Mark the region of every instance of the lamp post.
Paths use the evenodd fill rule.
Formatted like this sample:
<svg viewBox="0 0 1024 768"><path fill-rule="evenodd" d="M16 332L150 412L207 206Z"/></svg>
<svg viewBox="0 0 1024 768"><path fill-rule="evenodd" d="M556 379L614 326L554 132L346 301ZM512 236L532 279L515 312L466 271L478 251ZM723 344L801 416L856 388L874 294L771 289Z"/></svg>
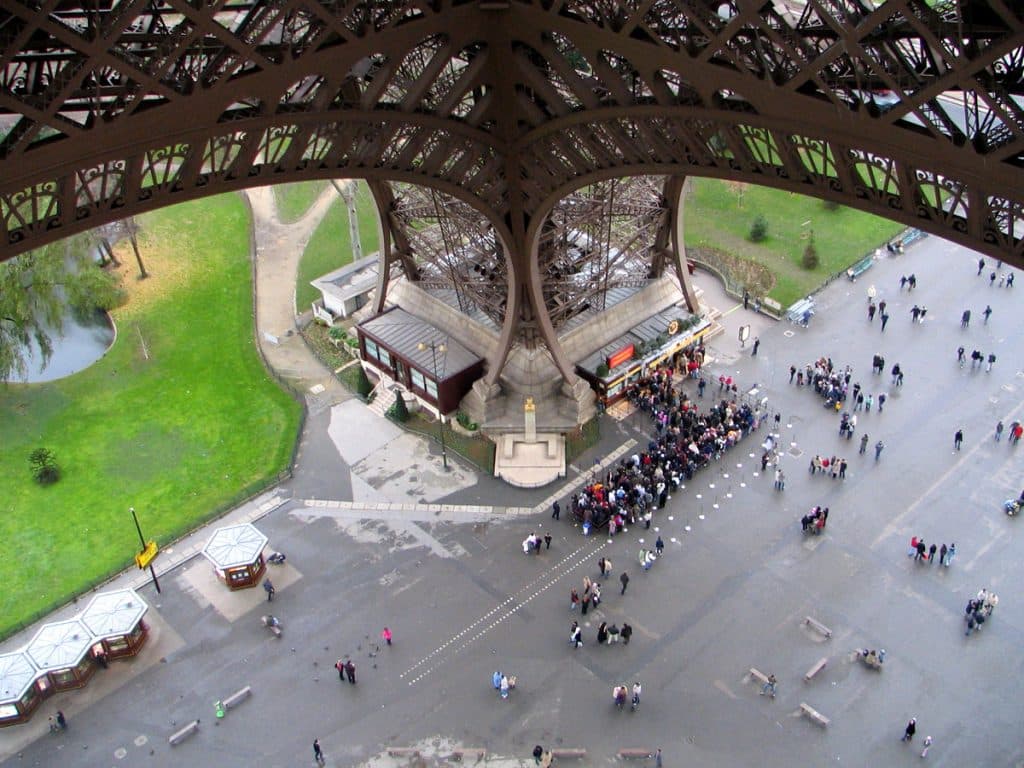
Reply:
<svg viewBox="0 0 1024 768"><path fill-rule="evenodd" d="M428 347L431 351L432 367L433 377L437 393L437 402L440 425L440 437L442 454L443 468L448 469L444 428L444 415L441 409L440 398L440 383L438 376L436 358L438 351L443 355L446 351L446 346L442 343L438 344L433 340L429 342L422 342L418 343L417 348L421 351L425 351Z"/></svg>
<svg viewBox="0 0 1024 768"><path fill-rule="evenodd" d="M143 552L145 552L147 548L147 543L143 535L134 507L130 507L130 513L132 517L139 537ZM149 567L157 593L160 594L161 590L154 567L152 564L152 560L149 561Z"/></svg>

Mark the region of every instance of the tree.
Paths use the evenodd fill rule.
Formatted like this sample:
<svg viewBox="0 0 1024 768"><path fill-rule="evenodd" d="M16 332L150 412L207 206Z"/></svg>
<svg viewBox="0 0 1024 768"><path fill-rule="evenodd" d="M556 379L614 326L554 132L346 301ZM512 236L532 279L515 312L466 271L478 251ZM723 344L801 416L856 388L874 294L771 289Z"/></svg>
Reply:
<svg viewBox="0 0 1024 768"><path fill-rule="evenodd" d="M117 276L103 271L90 257L97 243L91 234L87 233L21 255L0 264L0 381L25 376L32 340L39 347L42 366L47 363L53 352L52 333L60 334L68 311L84 314L99 309L108 311L123 302L124 297Z"/></svg>
<svg viewBox="0 0 1024 768"><path fill-rule="evenodd" d="M804 269L809 270L813 270L817 268L819 264L819 256L815 244L813 234L812 234L804 250L801 263Z"/></svg>
<svg viewBox="0 0 1024 768"><path fill-rule="evenodd" d="M60 476L60 470L53 452L46 448L37 448L29 455L29 462L32 470L33 478L41 485L49 485L58 481Z"/></svg>
<svg viewBox="0 0 1024 768"><path fill-rule="evenodd" d="M124 230L128 235L140 272L140 279L144 279L149 276L142 261L137 241L138 225L134 216L128 216L123 221Z"/></svg>
<svg viewBox="0 0 1024 768"><path fill-rule="evenodd" d="M358 368L356 387L358 394L365 399L369 396L373 389L373 386L366 374L361 364Z"/></svg>
<svg viewBox="0 0 1024 768"><path fill-rule="evenodd" d="M757 214L753 220L748 237L751 242L760 242L766 239L768 226L767 221L763 215Z"/></svg>
<svg viewBox="0 0 1024 768"><path fill-rule="evenodd" d="M402 392L396 392L396 398L392 408L392 418L401 423L407 422L410 417L410 414Z"/></svg>

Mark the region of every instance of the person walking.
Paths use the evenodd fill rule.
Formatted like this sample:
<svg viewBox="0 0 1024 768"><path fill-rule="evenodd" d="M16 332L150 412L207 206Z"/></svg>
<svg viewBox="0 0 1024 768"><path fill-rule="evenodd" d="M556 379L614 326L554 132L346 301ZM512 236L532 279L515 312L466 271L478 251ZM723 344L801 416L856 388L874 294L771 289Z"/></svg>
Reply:
<svg viewBox="0 0 1024 768"><path fill-rule="evenodd" d="M795 376L797 372L797 369L795 365L791 365L789 371L790 372L789 383L792 384Z"/></svg>
<svg viewBox="0 0 1024 768"><path fill-rule="evenodd" d="M769 695L774 699L776 695L777 679L774 674L769 674L767 679L762 688L760 695Z"/></svg>
<svg viewBox="0 0 1024 768"><path fill-rule="evenodd" d="M987 358L987 362L986 371L989 372L991 371L995 361L996 361L996 357L994 353L989 353Z"/></svg>
<svg viewBox="0 0 1024 768"><path fill-rule="evenodd" d="M582 646L582 631L575 620L572 624L570 631L570 642L576 650Z"/></svg>
<svg viewBox="0 0 1024 768"><path fill-rule="evenodd" d="M752 352L752 356L756 356L757 354L760 343L759 337L755 337L753 344Z"/></svg>
<svg viewBox="0 0 1024 768"><path fill-rule="evenodd" d="M630 578L624 570L620 576L621 588L620 595L624 595L626 592Z"/></svg>
<svg viewBox="0 0 1024 768"><path fill-rule="evenodd" d="M347 677L350 684L356 684L355 665L350 658L345 665L345 672Z"/></svg>
<svg viewBox="0 0 1024 768"><path fill-rule="evenodd" d="M345 679L345 663L343 659L338 659L335 665L334 665L339 674L339 680L344 683Z"/></svg>
<svg viewBox="0 0 1024 768"><path fill-rule="evenodd" d="M775 475L774 488L779 491L784 490L784 471L780 468L776 468Z"/></svg>
<svg viewBox="0 0 1024 768"><path fill-rule="evenodd" d="M995 271L991 272L989 280L990 280L990 286L991 288L994 284L997 276L997 274Z"/></svg>
<svg viewBox="0 0 1024 768"><path fill-rule="evenodd" d="M920 755L921 759L927 757L928 752L933 741L931 735L925 737L923 744L923 749Z"/></svg>
<svg viewBox="0 0 1024 768"><path fill-rule="evenodd" d="M1000 442L1002 434L1004 430L1004 424L1002 420L999 420L995 428L995 436L994 438L996 442Z"/></svg>
<svg viewBox="0 0 1024 768"><path fill-rule="evenodd" d="M969 309L963 310L961 321L961 328L964 329L968 328L970 323L971 313Z"/></svg>
<svg viewBox="0 0 1024 768"><path fill-rule="evenodd" d="M67 730L68 725L67 720L61 709L56 712L56 723L59 729L63 731Z"/></svg>
<svg viewBox="0 0 1024 768"><path fill-rule="evenodd" d="M868 309L868 316L869 322L872 322L877 310L877 305L873 302L869 302Z"/></svg>
<svg viewBox="0 0 1024 768"><path fill-rule="evenodd" d="M268 602L272 601L276 591L274 586L268 577L263 583L263 587L267 595Z"/></svg>
<svg viewBox="0 0 1024 768"><path fill-rule="evenodd" d="M325 765L325 758L320 744L318 739L315 739L313 743L313 748L314 758L316 762L320 765Z"/></svg>
<svg viewBox="0 0 1024 768"><path fill-rule="evenodd" d="M887 397L885 393L880 393L878 396L878 409L879 413L883 412L883 408L886 401Z"/></svg>
<svg viewBox="0 0 1024 768"><path fill-rule="evenodd" d="M655 544L656 553L659 558L663 553L664 547L664 543L659 533L659 535Z"/></svg>
<svg viewBox="0 0 1024 768"><path fill-rule="evenodd" d="M624 644L628 644L632 635L633 631L632 627L628 623L624 623L620 631L620 636Z"/></svg>
<svg viewBox="0 0 1024 768"><path fill-rule="evenodd" d="M887 323L889 319L889 315L883 311L880 315L881 327L881 332L884 332Z"/></svg>
<svg viewBox="0 0 1024 768"><path fill-rule="evenodd" d="M979 258L978 265L978 269L977 276L981 276L985 266L985 262L983 258Z"/></svg>
<svg viewBox="0 0 1024 768"><path fill-rule="evenodd" d="M940 565L945 565L946 558L948 550L946 545L943 543L939 551L940 558L939 561Z"/></svg>
<svg viewBox="0 0 1024 768"><path fill-rule="evenodd" d="M883 441L879 440L875 445L875 461L877 462L880 458L880 456L885 446L884 445Z"/></svg>
<svg viewBox="0 0 1024 768"><path fill-rule="evenodd" d="M549 550L551 545L552 537L551 533L546 533L544 536L545 549Z"/></svg>
<svg viewBox="0 0 1024 768"><path fill-rule="evenodd" d="M987 324L992 313L992 308L988 304L983 312L984 318L984 324L988 325Z"/></svg>
<svg viewBox="0 0 1024 768"><path fill-rule="evenodd" d="M929 547L928 560L929 565L933 564L935 556L937 549L937 545L933 544Z"/></svg>
<svg viewBox="0 0 1024 768"><path fill-rule="evenodd" d="M570 610L574 611L579 603L580 599L577 590L572 587L570 595Z"/></svg>
<svg viewBox="0 0 1024 768"><path fill-rule="evenodd" d="M963 433L962 429L958 429L954 436L954 446L956 451L960 451L963 440Z"/></svg>
<svg viewBox="0 0 1024 768"><path fill-rule="evenodd" d="M388 627L384 627L381 633L381 637L385 642L387 646L392 646L392 640L393 636L391 631Z"/></svg>
<svg viewBox="0 0 1024 768"><path fill-rule="evenodd" d="M869 441L869 436L866 432L862 437L860 443L859 454L864 454L868 445Z"/></svg>
<svg viewBox="0 0 1024 768"><path fill-rule="evenodd" d="M956 554L955 542L950 545L945 561L945 566L948 567L951 565Z"/></svg>
<svg viewBox="0 0 1024 768"><path fill-rule="evenodd" d="M906 727L901 741L908 742L912 740L916 732L916 718L911 718Z"/></svg>
<svg viewBox="0 0 1024 768"><path fill-rule="evenodd" d="M552 506L552 511L551 518L556 520L560 520L560 512L561 510L559 502L555 500Z"/></svg>

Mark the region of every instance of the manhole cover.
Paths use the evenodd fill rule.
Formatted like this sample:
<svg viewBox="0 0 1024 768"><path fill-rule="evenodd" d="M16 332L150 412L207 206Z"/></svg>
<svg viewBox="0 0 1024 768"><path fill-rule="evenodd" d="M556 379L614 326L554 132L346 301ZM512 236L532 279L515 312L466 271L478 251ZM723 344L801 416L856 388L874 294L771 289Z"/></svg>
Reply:
<svg viewBox="0 0 1024 768"><path fill-rule="evenodd" d="M804 452L796 446L793 446L786 452L790 455L796 458L798 458L803 455Z"/></svg>

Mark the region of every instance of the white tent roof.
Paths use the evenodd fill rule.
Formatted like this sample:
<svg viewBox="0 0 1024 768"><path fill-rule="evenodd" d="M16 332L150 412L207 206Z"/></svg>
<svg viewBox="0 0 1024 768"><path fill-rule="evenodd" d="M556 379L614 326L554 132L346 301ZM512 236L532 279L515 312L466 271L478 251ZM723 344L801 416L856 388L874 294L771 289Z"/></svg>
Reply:
<svg viewBox="0 0 1024 768"><path fill-rule="evenodd" d="M34 682L40 673L24 651L17 652L0 655L0 703L13 703L19 700Z"/></svg>
<svg viewBox="0 0 1024 768"><path fill-rule="evenodd" d="M69 668L78 664L88 651L94 639L82 622L77 619L44 624L25 648L25 652L41 671L45 671Z"/></svg>
<svg viewBox="0 0 1024 768"><path fill-rule="evenodd" d="M78 618L94 636L99 639L128 634L134 629L148 609L147 603L132 589L122 589L96 595Z"/></svg>
<svg viewBox="0 0 1024 768"><path fill-rule="evenodd" d="M246 523L217 529L201 553L219 569L224 569L246 565L254 562L268 542L268 538L259 531L252 524Z"/></svg>

